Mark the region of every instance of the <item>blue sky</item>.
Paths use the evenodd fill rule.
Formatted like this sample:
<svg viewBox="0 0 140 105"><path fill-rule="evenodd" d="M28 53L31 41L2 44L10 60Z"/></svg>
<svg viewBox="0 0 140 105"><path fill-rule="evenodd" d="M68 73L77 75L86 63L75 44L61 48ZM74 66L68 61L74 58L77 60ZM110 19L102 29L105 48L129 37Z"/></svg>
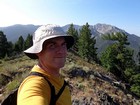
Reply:
<svg viewBox="0 0 140 105"><path fill-rule="evenodd" d="M0 27L9 26L15 24L32 24L36 25L51 24L57 24L61 26L63 26L67 24L71 24L71 23L79 25L85 25L87 21L90 25L96 25L94 24L100 23L112 25L122 29L126 31L131 34L135 34L139 36L140 36L140 0L0 0Z"/></svg>

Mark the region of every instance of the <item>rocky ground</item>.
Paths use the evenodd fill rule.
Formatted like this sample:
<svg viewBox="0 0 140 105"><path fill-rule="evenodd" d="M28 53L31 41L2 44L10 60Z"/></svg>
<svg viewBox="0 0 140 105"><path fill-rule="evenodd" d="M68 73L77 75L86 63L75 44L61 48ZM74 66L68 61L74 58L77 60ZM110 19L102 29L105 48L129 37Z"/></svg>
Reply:
<svg viewBox="0 0 140 105"><path fill-rule="evenodd" d="M69 82L72 95L72 99L73 105L140 105L138 102L138 99L131 94L126 90L126 86L122 83L120 83L116 81L112 77L108 77L107 75L100 74L100 73L96 71L90 70L87 72L78 68L75 68L69 72L69 77L65 78L70 81ZM136 100L137 102L138 104L136 104Z"/></svg>

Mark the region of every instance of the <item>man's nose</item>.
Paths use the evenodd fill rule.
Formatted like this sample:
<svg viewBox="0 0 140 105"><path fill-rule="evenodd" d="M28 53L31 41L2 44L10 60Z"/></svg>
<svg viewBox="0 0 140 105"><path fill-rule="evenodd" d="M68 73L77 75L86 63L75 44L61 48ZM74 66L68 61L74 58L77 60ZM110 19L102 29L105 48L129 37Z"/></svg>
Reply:
<svg viewBox="0 0 140 105"><path fill-rule="evenodd" d="M66 47L62 46L58 46L57 48L57 52L62 53L66 52Z"/></svg>

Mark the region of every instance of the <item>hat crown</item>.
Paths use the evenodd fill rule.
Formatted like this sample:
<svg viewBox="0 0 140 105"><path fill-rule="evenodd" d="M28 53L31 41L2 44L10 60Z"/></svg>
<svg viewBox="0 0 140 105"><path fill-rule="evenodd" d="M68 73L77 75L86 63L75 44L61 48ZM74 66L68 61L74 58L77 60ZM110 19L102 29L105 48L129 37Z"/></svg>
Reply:
<svg viewBox="0 0 140 105"><path fill-rule="evenodd" d="M41 40L45 38L50 37L56 35L54 36L60 35L64 35L65 37L65 33L62 28L58 25L47 24L49 25L44 25L38 28L35 32L33 36L33 43L39 42Z"/></svg>

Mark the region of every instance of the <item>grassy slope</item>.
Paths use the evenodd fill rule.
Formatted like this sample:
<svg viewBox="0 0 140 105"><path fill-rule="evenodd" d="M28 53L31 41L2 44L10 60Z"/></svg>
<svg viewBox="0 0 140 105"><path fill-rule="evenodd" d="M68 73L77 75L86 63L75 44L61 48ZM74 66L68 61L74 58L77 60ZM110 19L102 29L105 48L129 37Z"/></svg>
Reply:
<svg viewBox="0 0 140 105"><path fill-rule="evenodd" d="M100 104L100 100L101 102L99 95L100 92L104 93L113 98L114 101L119 103L120 104L126 103L124 104L126 105L130 105L132 104L132 100L134 97L118 87L113 86L109 81L105 80L102 78L97 77L97 74L106 75L108 75L111 79L111 81L116 81L115 76L114 76L110 73L106 72L102 67L96 64L90 64L84 61L80 58L70 53L67 59L66 64L64 68L62 68L61 73L64 78L69 82L72 96L72 100L74 101L79 100L77 101L82 101L86 99L86 101L93 101L90 103L93 103L97 105ZM0 96L0 100L1 100L12 90L17 87L21 82L28 74L33 65L37 63L37 61L32 60L25 56L21 56L17 58L16 59L4 61L0 61L0 85L2 96ZM73 70L77 69L77 68L87 73L89 71L94 71L94 74L96 73L96 75L91 75L85 77L76 75L73 77L72 77L68 74ZM5 76L8 76L4 78L1 78ZM9 80L6 78L9 77Z"/></svg>

